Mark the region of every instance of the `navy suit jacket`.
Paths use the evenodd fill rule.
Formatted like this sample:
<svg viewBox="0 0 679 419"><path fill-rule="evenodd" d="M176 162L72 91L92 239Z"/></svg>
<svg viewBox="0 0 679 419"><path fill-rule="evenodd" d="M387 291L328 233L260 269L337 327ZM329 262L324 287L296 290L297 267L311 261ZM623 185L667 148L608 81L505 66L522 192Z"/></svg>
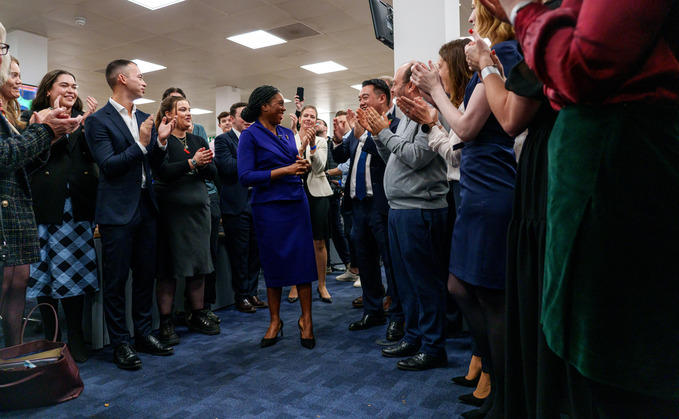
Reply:
<svg viewBox="0 0 679 419"><path fill-rule="evenodd" d="M253 185L252 204L283 200L302 200L306 198L301 179L297 176L286 175L271 182L271 171L275 169L288 166L296 162L297 151L294 134L291 130L280 125L276 126L277 135L274 134L257 121L241 133L238 149L238 174L242 185L248 187Z"/></svg>
<svg viewBox="0 0 679 419"><path fill-rule="evenodd" d="M374 141L370 135L369 135L364 144L362 150L372 155L371 159L370 168L371 179L374 203L379 211L384 214L388 214L389 208L388 202L384 190L383 181L386 164L378 152ZM356 156L357 147L360 141L355 137L353 129L348 136L344 139L343 143L332 150L333 159L338 163L342 163L351 158L349 170L345 187L345 198L343 201L343 210L350 211L352 207L352 200L349 195L350 193L349 189L352 181L353 166L360 156ZM395 132L401 119L394 117L391 122L389 127L392 132Z"/></svg>
<svg viewBox="0 0 679 419"><path fill-rule="evenodd" d="M239 180L238 173L238 161L237 154L239 139L232 129L226 133L221 134L214 139L214 148L215 152L214 161L218 171L221 180L220 201L220 207L221 213L229 215L238 215L245 209L248 203L248 188L242 186Z"/></svg>
<svg viewBox="0 0 679 419"><path fill-rule="evenodd" d="M87 118L85 126L85 136L93 157L100 169L100 173L96 204L95 222L99 224L120 225L127 224L132 218L139 204L141 193L142 167L146 176L146 185L157 212L157 206L152 185L151 167L158 167L165 156L165 151L159 148L157 142L157 133L154 126L149 144L146 148L148 153L144 154L135 141L121 116L109 101L105 106ZM150 116L137 109L136 114L137 122L139 126Z"/></svg>

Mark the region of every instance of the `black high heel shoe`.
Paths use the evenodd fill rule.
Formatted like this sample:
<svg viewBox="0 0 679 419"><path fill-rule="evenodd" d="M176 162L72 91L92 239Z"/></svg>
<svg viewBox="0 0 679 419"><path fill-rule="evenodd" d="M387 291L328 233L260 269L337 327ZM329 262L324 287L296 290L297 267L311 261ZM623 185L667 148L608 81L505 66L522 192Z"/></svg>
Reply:
<svg viewBox="0 0 679 419"><path fill-rule="evenodd" d="M298 321L298 326L300 331L300 335L301 345L306 348L309 349L313 349L315 346L316 342L314 337L310 338L311 339L306 339L302 337L303 330L301 324L301 317Z"/></svg>
<svg viewBox="0 0 679 419"><path fill-rule="evenodd" d="M327 297L327 298L322 296L320 291L317 287L317 291L320 298L322 302L327 303L332 303L332 299L331 297Z"/></svg>
<svg viewBox="0 0 679 419"><path fill-rule="evenodd" d="M283 337L283 322L281 318L280 323L280 327L276 334L273 338L262 338L261 342L260 343L260 348L265 348L267 347L272 346L277 342L278 338L278 334L280 333L280 337Z"/></svg>

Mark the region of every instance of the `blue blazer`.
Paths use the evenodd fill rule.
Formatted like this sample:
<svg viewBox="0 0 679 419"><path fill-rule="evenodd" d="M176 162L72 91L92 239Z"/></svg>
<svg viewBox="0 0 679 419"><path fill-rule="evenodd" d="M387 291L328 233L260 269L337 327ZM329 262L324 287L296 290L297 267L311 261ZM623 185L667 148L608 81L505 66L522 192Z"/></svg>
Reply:
<svg viewBox="0 0 679 419"><path fill-rule="evenodd" d="M256 204L274 201L287 200L301 200L306 198L301 179L297 176L284 176L272 182L270 172L275 169L291 165L296 162L296 157L298 153L293 132L289 129L281 126L276 126L277 135L274 134L257 121L241 133L237 154L238 164L238 174L242 185L246 187L254 187L252 194L252 204Z"/></svg>
<svg viewBox="0 0 679 419"><path fill-rule="evenodd" d="M222 214L233 215L237 215L243 212L248 203L248 188L241 185L238 174L238 160L237 155L239 139L232 129L226 133L221 134L214 139L214 149L215 151L214 162L216 166L221 180L220 201L220 209Z"/></svg>
<svg viewBox="0 0 679 419"><path fill-rule="evenodd" d="M362 149L371 155L370 171L373 194L373 200L378 210L384 214L388 214L389 207L384 190L383 181L386 164L378 152L374 141L369 134ZM338 163L342 163L351 158L349 170L345 187L345 199L343 199L343 210L351 212L353 200L349 197L349 190L352 180L353 167L354 163L358 161L356 154L357 147L360 141L355 137L353 129L344 140L342 144L332 149L332 153L333 159ZM392 132L395 132L400 121L399 118L394 117L391 122L389 127Z"/></svg>
<svg viewBox="0 0 679 419"><path fill-rule="evenodd" d="M151 167L158 167L165 156L165 151L159 148L157 142L157 132L153 127L151 141L146 148L149 153L145 155L135 141L123 119L109 101L105 106L87 118L85 125L85 137L94 159L100 169L100 175L96 203L95 222L100 224L119 225L127 224L132 218L138 206L141 194L142 168L145 172L147 187L157 212L157 206L152 184ZM136 110L136 117L139 127L148 118L149 114Z"/></svg>

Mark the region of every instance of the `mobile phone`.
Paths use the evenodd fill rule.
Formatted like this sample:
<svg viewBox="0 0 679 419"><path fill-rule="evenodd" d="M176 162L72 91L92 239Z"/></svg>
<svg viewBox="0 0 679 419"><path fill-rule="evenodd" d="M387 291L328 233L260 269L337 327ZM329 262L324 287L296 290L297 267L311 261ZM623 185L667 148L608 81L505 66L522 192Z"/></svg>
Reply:
<svg viewBox="0 0 679 419"><path fill-rule="evenodd" d="M296 94L298 97L300 101L304 101L304 88L302 87L297 87L297 91Z"/></svg>

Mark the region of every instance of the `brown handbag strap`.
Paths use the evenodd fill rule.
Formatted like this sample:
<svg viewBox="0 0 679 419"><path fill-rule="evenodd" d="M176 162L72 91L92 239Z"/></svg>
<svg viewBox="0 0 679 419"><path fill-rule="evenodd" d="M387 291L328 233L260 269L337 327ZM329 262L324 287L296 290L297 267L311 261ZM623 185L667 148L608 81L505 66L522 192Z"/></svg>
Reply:
<svg viewBox="0 0 679 419"><path fill-rule="evenodd" d="M44 373L44 369L39 371L33 374L18 380L4 384L0 385L0 388L9 388L15 386L33 379L36 378Z"/></svg>
<svg viewBox="0 0 679 419"><path fill-rule="evenodd" d="M38 307L43 306L49 306L54 314L55 324L55 331L52 342L56 342L58 333L59 326L58 315L55 309L51 304L45 303L39 303L30 311L23 323L21 334L21 339L20 344L23 344L24 333L28 322L28 320L33 313ZM43 318L43 323L45 320Z"/></svg>

